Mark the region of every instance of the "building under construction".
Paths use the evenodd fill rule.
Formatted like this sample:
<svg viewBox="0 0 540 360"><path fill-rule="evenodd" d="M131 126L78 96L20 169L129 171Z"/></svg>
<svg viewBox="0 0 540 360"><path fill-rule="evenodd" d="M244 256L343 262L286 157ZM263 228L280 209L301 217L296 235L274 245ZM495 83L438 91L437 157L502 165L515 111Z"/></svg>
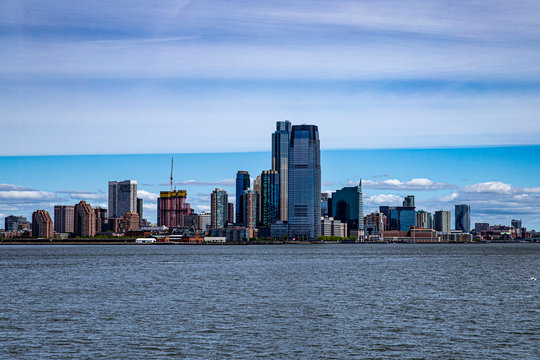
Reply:
<svg viewBox="0 0 540 360"><path fill-rule="evenodd" d="M183 215L192 215L192 210L189 203L186 202L187 192L186 190L174 190L172 191L161 191L160 196L157 200L157 220L159 226L176 227L184 226Z"/></svg>

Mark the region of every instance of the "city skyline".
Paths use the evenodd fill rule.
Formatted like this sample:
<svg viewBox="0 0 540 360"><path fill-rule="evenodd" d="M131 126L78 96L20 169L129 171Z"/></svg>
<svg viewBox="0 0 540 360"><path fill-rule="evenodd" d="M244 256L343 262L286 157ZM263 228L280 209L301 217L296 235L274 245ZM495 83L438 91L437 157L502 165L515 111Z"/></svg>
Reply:
<svg viewBox="0 0 540 360"><path fill-rule="evenodd" d="M334 191L357 182L361 176L363 181L365 215L378 209L379 205L400 206L406 195L415 194L417 208L432 212L443 209L452 212L452 228L454 223L454 205L464 203L471 204L471 228L477 222L509 224L511 219L520 218L526 228L538 228L538 189L535 185L535 175L540 173L539 165L533 160L540 155L540 147L504 147L500 148L399 150L341 151L322 151L322 192ZM159 192L169 188L170 154L157 155L42 157L0 157L6 180L0 188L0 215L24 215L29 218L34 210L44 208L52 213L52 205L73 205L82 199L94 206L107 207L107 182L111 179L137 179L139 186L138 196L144 199L145 217L155 223L156 201ZM194 154L174 155L179 167L176 171L187 176L175 182L175 187L188 190L187 199L197 212L209 210L210 194L215 187L222 187L229 193L229 202L235 199L235 174L238 167L246 169L255 176L269 161L269 152L259 153L210 154ZM65 173L61 180L47 174ZM381 171L377 164L382 163L388 164L384 168L388 173ZM418 168L425 169L417 175L426 177L413 177ZM32 177L33 171L40 171L42 177ZM432 164L428 168L419 164ZM209 167L215 170L206 172Z"/></svg>

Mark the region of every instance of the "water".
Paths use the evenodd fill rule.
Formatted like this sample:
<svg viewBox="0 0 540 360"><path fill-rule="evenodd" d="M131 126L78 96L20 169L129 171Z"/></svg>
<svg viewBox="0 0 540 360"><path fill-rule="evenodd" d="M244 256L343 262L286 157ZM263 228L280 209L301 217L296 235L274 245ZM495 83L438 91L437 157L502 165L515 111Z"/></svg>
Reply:
<svg viewBox="0 0 540 360"><path fill-rule="evenodd" d="M0 358L12 359L29 358L53 359L92 358L144 359L175 358L198 359L236 358L331 358L522 359L540 358L540 281L530 281L531 275L540 278L540 244L440 245L396 245L183 246L0 246Z"/></svg>

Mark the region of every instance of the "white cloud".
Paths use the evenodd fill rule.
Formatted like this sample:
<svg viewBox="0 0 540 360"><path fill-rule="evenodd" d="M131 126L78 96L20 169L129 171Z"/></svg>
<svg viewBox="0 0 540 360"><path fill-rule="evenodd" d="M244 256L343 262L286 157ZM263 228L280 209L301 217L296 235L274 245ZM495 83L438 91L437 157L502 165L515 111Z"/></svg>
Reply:
<svg viewBox="0 0 540 360"><path fill-rule="evenodd" d="M369 180L363 180L362 185L366 188L370 189L391 190L406 190L427 191L431 191L456 188L456 186L451 184L435 182L429 179L425 178L415 178L405 182L403 182L397 179L390 179L377 181Z"/></svg>
<svg viewBox="0 0 540 360"><path fill-rule="evenodd" d="M30 202L41 201L49 201L58 199L55 193L44 191L29 190L25 191L0 191L0 200L8 202L25 202L32 201Z"/></svg>
<svg viewBox="0 0 540 360"><path fill-rule="evenodd" d="M174 182L173 185L182 186L235 186L235 179L226 179L214 181L200 181L191 179L191 180L182 181L178 182ZM168 183L163 183L162 186L168 185Z"/></svg>
<svg viewBox="0 0 540 360"><path fill-rule="evenodd" d="M145 190L138 189L137 192L137 197L143 199L143 207L145 207L147 203L148 202L152 203L156 203L157 199L159 196L159 194L150 192Z"/></svg>
<svg viewBox="0 0 540 360"><path fill-rule="evenodd" d="M399 196L390 194L377 194L379 195L365 196L364 197L364 202L365 206L372 207L383 205L390 205L388 206L397 205L401 205L402 203L403 198Z"/></svg>

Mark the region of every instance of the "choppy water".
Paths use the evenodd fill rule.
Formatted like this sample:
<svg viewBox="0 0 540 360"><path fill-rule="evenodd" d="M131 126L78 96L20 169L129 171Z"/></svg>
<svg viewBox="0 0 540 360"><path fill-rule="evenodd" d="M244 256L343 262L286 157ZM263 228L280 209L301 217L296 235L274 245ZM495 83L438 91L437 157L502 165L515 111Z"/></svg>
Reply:
<svg viewBox="0 0 540 360"><path fill-rule="evenodd" d="M440 245L395 245L182 246L0 246L0 358L13 359L121 358L125 359L170 358L216 359L221 358L393 358L518 359L540 358L540 281L530 281L532 275L540 279L540 244Z"/></svg>

